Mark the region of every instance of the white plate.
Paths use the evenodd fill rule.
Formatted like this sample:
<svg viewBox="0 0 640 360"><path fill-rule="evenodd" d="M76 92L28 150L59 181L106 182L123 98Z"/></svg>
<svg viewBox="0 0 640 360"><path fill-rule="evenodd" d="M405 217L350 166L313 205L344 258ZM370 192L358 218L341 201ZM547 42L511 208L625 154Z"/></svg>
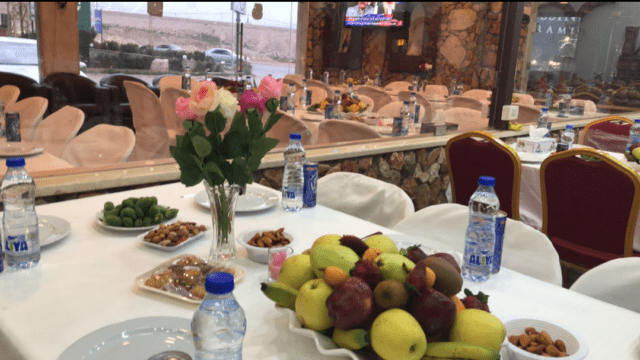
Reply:
<svg viewBox="0 0 640 360"><path fill-rule="evenodd" d="M277 204L280 199L280 194L275 190L266 188L247 186L247 192L243 195L238 197L236 205L236 212L247 212L263 210L270 208ZM210 208L210 204L208 196L204 189L195 195L195 200L201 207Z"/></svg>
<svg viewBox="0 0 640 360"><path fill-rule="evenodd" d="M195 359L195 349L190 325L191 319L171 317L143 317L129 320L104 327L88 334L81 338L66 349L57 360L75 360L79 359L106 360L118 359L123 360L145 360L154 355L168 350L181 351Z"/></svg>
<svg viewBox="0 0 640 360"><path fill-rule="evenodd" d="M399 250L403 248L407 248L414 245L421 245L420 247L428 256L436 253L446 253L452 255L461 267L462 261L462 254L456 251L450 246L441 242L421 236L401 234L384 234L395 242Z"/></svg>
<svg viewBox="0 0 640 360"><path fill-rule="evenodd" d="M46 246L61 240L67 236L70 232L70 223L64 219L55 216L45 215L38 215L40 245L41 247Z"/></svg>
<svg viewBox="0 0 640 360"><path fill-rule="evenodd" d="M126 232L136 232L154 229L158 224L148 226L134 227L119 227L107 225L104 221L104 210L102 210L96 214L96 222L101 226L108 229L117 231ZM176 219L175 217L171 219L166 219L161 222L164 223L170 221L175 221ZM159 205L165 208L169 209L170 207L162 205Z"/></svg>
<svg viewBox="0 0 640 360"><path fill-rule="evenodd" d="M144 237L151 231L155 230L160 227L157 224L153 229L148 232L141 234L136 238L147 246L157 249L169 252L175 251L203 237L207 232L211 229L207 227L205 231L201 232L196 235L189 238L183 242L177 245L171 246L164 246L150 242L144 241ZM168 226L174 223L172 223L166 225Z"/></svg>
<svg viewBox="0 0 640 360"><path fill-rule="evenodd" d="M43 148L36 147L32 144L20 142L8 142L4 143L0 143L0 156L6 157L19 156L26 156L38 154L43 152Z"/></svg>

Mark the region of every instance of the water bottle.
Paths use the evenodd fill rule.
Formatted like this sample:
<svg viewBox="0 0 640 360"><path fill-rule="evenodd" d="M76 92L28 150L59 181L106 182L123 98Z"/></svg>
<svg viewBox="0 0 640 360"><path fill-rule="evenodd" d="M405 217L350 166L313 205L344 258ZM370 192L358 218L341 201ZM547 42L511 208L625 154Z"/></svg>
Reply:
<svg viewBox="0 0 640 360"><path fill-rule="evenodd" d="M347 93L349 97L353 98L354 95L353 84L350 83L348 86L348 90Z"/></svg>
<svg viewBox="0 0 640 360"><path fill-rule="evenodd" d="M234 286L234 279L232 275L224 272L216 272L207 276L205 286L207 294L194 314L191 325L195 347L195 360L241 360L243 341L246 330L246 322L245 313L233 294Z"/></svg>
<svg viewBox="0 0 640 360"><path fill-rule="evenodd" d="M635 123L630 127L629 132L629 142L627 143L626 150L625 152L629 152L631 151L630 147L634 144L636 143L640 143L640 119L635 119Z"/></svg>
<svg viewBox="0 0 640 360"><path fill-rule="evenodd" d="M411 120L411 123L418 123L418 120L416 114L416 95L415 91L410 92L409 105L409 112Z"/></svg>
<svg viewBox="0 0 640 360"><path fill-rule="evenodd" d="M5 107L3 102L0 98L0 137L6 137L6 128L5 111Z"/></svg>
<svg viewBox="0 0 640 360"><path fill-rule="evenodd" d="M34 181L25 169L25 158L8 158L6 161L7 171L2 181L1 190L4 210L3 215L3 235L5 250L5 263L7 268L18 269L24 269L36 266L40 260L40 251L38 219L35 209L35 193L36 187Z"/></svg>
<svg viewBox="0 0 640 360"><path fill-rule="evenodd" d="M410 125L411 126L413 122L411 115L409 101L404 101L403 105L400 110L400 117L402 117L402 122L401 135L404 136L408 135L408 130Z"/></svg>
<svg viewBox="0 0 640 360"><path fill-rule="evenodd" d="M573 125L569 124L567 124L565 129L562 133L560 139L560 141L557 146L556 151L557 152L559 152L571 149L574 142L575 136L574 130L573 129Z"/></svg>
<svg viewBox="0 0 640 360"><path fill-rule="evenodd" d="M549 109L552 107L553 103L553 96L551 88L548 88L547 92L546 90L545 101L545 106L548 110Z"/></svg>
<svg viewBox="0 0 640 360"><path fill-rule="evenodd" d="M343 85L346 81L346 73L344 69L341 69L340 72L340 84Z"/></svg>
<svg viewBox="0 0 640 360"><path fill-rule="evenodd" d="M313 79L313 69L311 68L309 68L307 76L307 79Z"/></svg>
<svg viewBox="0 0 640 360"><path fill-rule="evenodd" d="M303 79L303 88L302 93L300 99L300 105L303 110L306 110L307 108L307 93L308 89L307 84L307 80L305 79Z"/></svg>
<svg viewBox="0 0 640 360"><path fill-rule="evenodd" d="M464 91L464 86L462 81L460 81L456 87L455 95L462 95L462 94Z"/></svg>
<svg viewBox="0 0 640 360"><path fill-rule="evenodd" d="M251 90L253 88L251 78L250 76L246 76L245 81L245 86L244 84L245 90Z"/></svg>
<svg viewBox="0 0 640 360"><path fill-rule="evenodd" d="M334 107L333 108L334 119L341 119L342 107L340 91L339 90L335 90L334 96L332 102Z"/></svg>
<svg viewBox="0 0 640 360"><path fill-rule="evenodd" d="M211 73L209 68L207 68L205 74L205 81L208 81L213 82L213 74Z"/></svg>
<svg viewBox="0 0 640 360"><path fill-rule="evenodd" d="M284 210L292 212L300 210L303 206L303 194L304 180L303 165L305 161L305 151L300 142L302 136L298 133L290 133L290 142L284 151L284 168L282 194L282 206Z"/></svg>
<svg viewBox="0 0 640 360"><path fill-rule="evenodd" d="M287 111L291 116L295 116L295 90L293 84L289 84L289 94L287 102Z"/></svg>
<svg viewBox="0 0 640 360"><path fill-rule="evenodd" d="M469 205L469 224L466 232L465 239L464 257L463 261L462 272L463 277L474 282L483 282L488 280L492 270L492 264L495 241L495 222L494 217L498 212L500 207L500 203L494 189L495 183L495 178L487 176L481 176L478 182L479 186L470 198Z"/></svg>
<svg viewBox="0 0 640 360"><path fill-rule="evenodd" d="M455 78L452 78L452 79L449 85L449 96L456 95L457 83Z"/></svg>
<svg viewBox="0 0 640 360"><path fill-rule="evenodd" d="M410 88L410 90L417 91L418 87L418 77L414 75L412 81L412 88Z"/></svg>
<svg viewBox="0 0 640 360"><path fill-rule="evenodd" d="M330 75L329 77L329 73L330 72L326 71L324 73L324 83L327 85L329 85Z"/></svg>
<svg viewBox="0 0 640 360"><path fill-rule="evenodd" d="M544 107L543 109L542 107L542 112L539 117L537 123L537 128L547 128L547 124L549 120L548 108Z"/></svg>
<svg viewBox="0 0 640 360"><path fill-rule="evenodd" d="M187 66L182 75L182 81L181 88L184 90L191 90L191 71L189 66Z"/></svg>

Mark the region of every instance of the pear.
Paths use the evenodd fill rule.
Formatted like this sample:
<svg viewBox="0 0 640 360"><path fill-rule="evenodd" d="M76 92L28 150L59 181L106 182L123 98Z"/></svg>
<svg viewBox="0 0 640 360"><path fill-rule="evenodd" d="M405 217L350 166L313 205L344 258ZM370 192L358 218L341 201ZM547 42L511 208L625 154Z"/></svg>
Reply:
<svg viewBox="0 0 640 360"><path fill-rule="evenodd" d="M360 259L356 253L351 249L345 246L339 245L321 245L323 244L312 247L310 254L311 265L316 276L321 279L324 279L324 269L330 266L335 266L343 270L348 275L350 271Z"/></svg>
<svg viewBox="0 0 640 360"><path fill-rule="evenodd" d="M413 262L407 258L399 254L383 253L376 258L374 263L379 268L381 273L385 280L392 279L396 280L404 284L406 281L407 276L415 266Z"/></svg>
<svg viewBox="0 0 640 360"><path fill-rule="evenodd" d="M500 319L493 315L485 311L477 309L466 309L457 314L456 318L450 330L450 341L455 342L461 342L474 345L487 346L499 351L506 335L506 330Z"/></svg>
<svg viewBox="0 0 640 360"><path fill-rule="evenodd" d="M340 240L342 237L341 235L333 234L328 234L320 237L315 240L312 246L312 248L318 245L340 245Z"/></svg>
<svg viewBox="0 0 640 360"><path fill-rule="evenodd" d="M306 282L316 277L311 265L310 256L306 254L300 254L287 258L281 268L278 281L298 290Z"/></svg>
<svg viewBox="0 0 640 360"><path fill-rule="evenodd" d="M413 316L404 310L400 309L390 309L380 314L374 321L370 330L371 344L376 354L385 360L415 360L422 359L427 349L427 339L420 325Z"/></svg>
<svg viewBox="0 0 640 360"><path fill-rule="evenodd" d="M374 294L375 301L378 306L383 309L402 308L407 304L409 297L409 293L404 284L396 280L391 279L389 280L385 280L381 282L375 287Z"/></svg>
<svg viewBox="0 0 640 360"><path fill-rule="evenodd" d="M397 246L392 239L384 235L374 235L369 237L364 240L365 244L370 248L375 248L385 253L389 253L396 254L399 252Z"/></svg>

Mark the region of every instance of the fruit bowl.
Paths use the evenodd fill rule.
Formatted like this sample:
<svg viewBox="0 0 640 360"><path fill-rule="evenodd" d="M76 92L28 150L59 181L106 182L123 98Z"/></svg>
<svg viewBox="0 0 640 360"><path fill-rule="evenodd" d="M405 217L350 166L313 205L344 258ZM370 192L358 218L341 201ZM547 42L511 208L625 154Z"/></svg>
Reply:
<svg viewBox="0 0 640 360"><path fill-rule="evenodd" d="M268 231L272 231L276 229L258 229L244 232L237 237L240 244L244 246L247 250L248 256L252 261L263 264L268 264L268 248L255 246L248 244L248 243L256 233L262 233ZM288 246L292 245L294 240L293 236L285 231L283 231L282 234L290 242Z"/></svg>
<svg viewBox="0 0 640 360"><path fill-rule="evenodd" d="M553 340L560 339L565 343L568 356L561 359L574 360L581 360L587 357L588 351L588 345L576 332L565 327L562 327L553 323L538 319L524 318L510 320L504 323L506 330L506 337L503 346L506 350L507 356L505 360L534 360L549 359L546 357L528 352L519 348L508 341L508 336L524 334L527 327L533 327L538 331L546 331Z"/></svg>

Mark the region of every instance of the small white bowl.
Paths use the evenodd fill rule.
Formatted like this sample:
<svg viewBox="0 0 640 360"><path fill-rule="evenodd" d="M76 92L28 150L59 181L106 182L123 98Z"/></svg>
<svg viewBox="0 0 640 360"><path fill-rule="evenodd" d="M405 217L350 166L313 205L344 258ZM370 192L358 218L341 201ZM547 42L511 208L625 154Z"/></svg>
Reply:
<svg viewBox="0 0 640 360"><path fill-rule="evenodd" d="M505 342L502 347L506 348L507 356L506 360L538 360L549 359L549 357L545 357L525 351L512 344L508 341L508 337L514 335L520 335L525 333L524 329L528 327L533 327L539 332L546 331L554 341L558 339L562 340L565 344L566 348L566 352L570 356L561 359L574 360L583 360L588 354L588 345L576 332L549 322L538 319L531 319L523 318L521 319L515 319L505 322L506 334Z"/></svg>
<svg viewBox="0 0 640 360"><path fill-rule="evenodd" d="M248 255L249 259L258 263L264 264L268 264L268 248L264 248L251 245L248 244L248 241L257 233L261 234L266 231L273 231L277 229L258 229L244 232L237 237L238 242L246 248ZM290 242L288 246L291 246L294 240L292 235L283 230L283 234L285 238L289 239Z"/></svg>

